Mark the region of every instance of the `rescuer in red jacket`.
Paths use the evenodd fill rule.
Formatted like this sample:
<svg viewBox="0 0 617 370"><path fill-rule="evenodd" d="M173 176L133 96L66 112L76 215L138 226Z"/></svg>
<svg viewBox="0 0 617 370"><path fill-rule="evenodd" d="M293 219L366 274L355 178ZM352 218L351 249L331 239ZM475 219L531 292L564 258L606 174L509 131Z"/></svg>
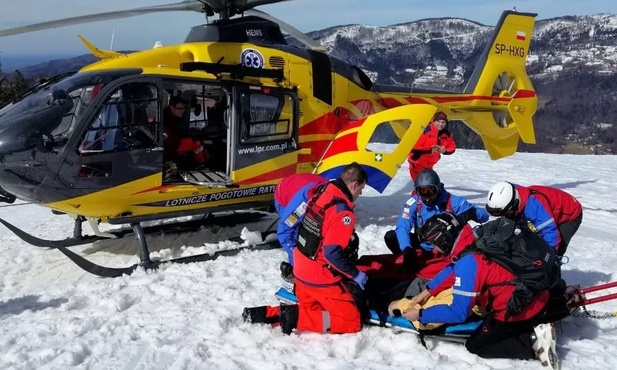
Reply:
<svg viewBox="0 0 617 370"><path fill-rule="evenodd" d="M274 307L261 306L244 309L243 316L246 321L254 323L280 323L283 332L289 334L294 330L335 333L351 333L359 331L362 325L360 311L347 284L352 282L363 290L368 279L365 273L358 270L346 252L354 231L355 219L353 202L360 196L367 181L366 171L357 163L353 163L343 169L339 178L320 187L308 203L294 252L295 293L298 299L299 305L285 305Z"/></svg>
<svg viewBox="0 0 617 370"><path fill-rule="evenodd" d="M541 291L531 298L530 303L514 313L509 311L511 300L517 286L513 282L516 277L512 272L484 255L473 251L463 252L454 262L446 267L430 281L423 292L414 297L392 302L389 308L390 315L397 315L396 310L410 321L418 321L422 324L437 323L456 324L465 322L474 313L473 306L479 306L487 313L479 327L472 332L465 345L470 352L485 358L505 358L528 359L538 358L545 366L556 370L558 363L555 348L555 332L549 318L557 307L554 300L549 303L550 295L548 290ZM454 235L465 232L469 225L461 229L453 218L442 218L445 227L437 227L425 233L426 238L435 243L435 248L447 253L454 243L474 244L474 236L466 238L462 241ZM425 308L416 308L415 303L422 304L431 298L448 289L452 289L452 298L450 303L433 305ZM534 238L525 240L533 248Z"/></svg>
<svg viewBox="0 0 617 370"><path fill-rule="evenodd" d="M450 133L446 128L448 123L447 116L444 112L437 112L434 116L432 121L427 127L416 143L414 147L408 156L409 168L411 178L415 182L417 176L423 169L432 169L435 164L440 160L441 154L448 155L455 153L456 144Z"/></svg>

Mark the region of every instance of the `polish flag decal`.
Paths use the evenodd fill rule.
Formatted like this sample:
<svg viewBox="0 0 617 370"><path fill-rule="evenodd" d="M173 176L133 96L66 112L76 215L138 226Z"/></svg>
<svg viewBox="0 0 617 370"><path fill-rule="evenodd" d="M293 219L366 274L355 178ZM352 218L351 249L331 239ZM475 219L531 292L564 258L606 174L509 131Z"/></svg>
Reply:
<svg viewBox="0 0 617 370"><path fill-rule="evenodd" d="M522 31L517 31L516 34L516 39L519 40L523 41L526 40L526 32Z"/></svg>

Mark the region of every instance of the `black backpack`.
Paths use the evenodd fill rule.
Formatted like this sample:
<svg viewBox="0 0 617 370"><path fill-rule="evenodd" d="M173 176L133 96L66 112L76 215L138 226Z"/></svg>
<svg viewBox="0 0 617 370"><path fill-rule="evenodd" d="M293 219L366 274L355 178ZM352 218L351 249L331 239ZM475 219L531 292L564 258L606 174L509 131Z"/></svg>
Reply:
<svg viewBox="0 0 617 370"><path fill-rule="evenodd" d="M314 205L325 190L329 183L325 183L317 188L314 195L309 201L306 208L303 220L300 226L296 248L305 256L312 260L316 260L319 249L323 238L322 231L325 214L327 209L338 204L345 204L345 200L335 197L322 208ZM359 241L357 245L359 246Z"/></svg>
<svg viewBox="0 0 617 370"><path fill-rule="evenodd" d="M478 231L476 241L467 251L483 254L488 259L502 266L516 276L513 280L502 284L514 284L515 289L506 306L506 320L512 315L521 313L532 301L537 294L554 286L560 278L560 267L561 263L553 248L539 235L530 229L526 223L516 222L503 217L482 225Z"/></svg>

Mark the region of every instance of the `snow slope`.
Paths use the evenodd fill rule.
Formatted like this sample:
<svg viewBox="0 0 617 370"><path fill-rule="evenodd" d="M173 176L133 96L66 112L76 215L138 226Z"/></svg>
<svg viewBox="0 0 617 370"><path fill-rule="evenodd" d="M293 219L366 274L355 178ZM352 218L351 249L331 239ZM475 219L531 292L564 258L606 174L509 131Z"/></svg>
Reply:
<svg viewBox="0 0 617 370"><path fill-rule="evenodd" d="M351 369L489 369L542 369L537 361L485 360L470 354L460 344L428 342L429 350L422 347L416 336L376 327L368 327L354 335L326 335L304 333L287 336L269 326L244 324L240 314L244 306L277 303L273 295L279 286L278 265L285 255L281 250L243 252L234 257L223 257L211 262L164 266L156 272L136 271L133 275L114 279L103 279L85 273L57 251L33 247L24 243L0 225L3 261L0 266L0 369ZM617 280L617 210L612 191L617 180L617 156L577 156L521 153L493 162L484 151L459 150L454 155L443 158L436 168L449 190L478 204L484 204L486 192L495 181L508 180L524 184L544 184L556 186L575 195L584 205L584 220L567 253L571 261L564 266L566 282L586 286ZM595 320L568 317L558 328L558 351L564 369L613 369L617 367L617 320ZM357 202L361 254L386 253L382 235L395 224L397 216L410 191L409 175L405 164L383 196L369 190ZM271 223L272 215L251 223L239 224L232 229L204 228L198 232L179 235L159 235L149 238L153 258L168 258L218 249L233 248L235 244L225 240L239 234L244 226L255 232ZM0 208L0 217L41 237L59 239L72 234L72 221L34 205L22 204ZM100 242L73 249L90 259L106 266L127 266L138 261L133 238ZM590 308L605 312L617 311L617 301L594 305Z"/></svg>

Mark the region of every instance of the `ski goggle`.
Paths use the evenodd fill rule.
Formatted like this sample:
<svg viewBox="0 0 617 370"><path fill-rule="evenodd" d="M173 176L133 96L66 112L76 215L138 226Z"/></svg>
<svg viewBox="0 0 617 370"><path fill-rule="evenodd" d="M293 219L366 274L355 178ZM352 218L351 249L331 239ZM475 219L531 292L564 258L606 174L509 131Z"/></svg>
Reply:
<svg viewBox="0 0 617 370"><path fill-rule="evenodd" d="M453 248L455 240L457 235L450 228L446 226L444 221L441 220L439 221L443 224L435 226L430 230L422 230L421 232L423 235L423 240L432 244L440 249L445 255L450 254Z"/></svg>
<svg viewBox="0 0 617 370"><path fill-rule="evenodd" d="M449 254L453 247L452 241L450 237L443 232L437 232L437 233L426 236L426 241L441 249L445 254Z"/></svg>
<svg viewBox="0 0 617 370"><path fill-rule="evenodd" d="M424 197L429 197L433 196L437 194L437 188L433 186L420 186L416 188L416 192L419 196Z"/></svg>
<svg viewBox="0 0 617 370"><path fill-rule="evenodd" d="M494 208L487 205L485 207L486 211L491 215L495 217L499 217L512 214L518 207L518 200L515 199L513 202L509 203L506 207L502 208Z"/></svg>

